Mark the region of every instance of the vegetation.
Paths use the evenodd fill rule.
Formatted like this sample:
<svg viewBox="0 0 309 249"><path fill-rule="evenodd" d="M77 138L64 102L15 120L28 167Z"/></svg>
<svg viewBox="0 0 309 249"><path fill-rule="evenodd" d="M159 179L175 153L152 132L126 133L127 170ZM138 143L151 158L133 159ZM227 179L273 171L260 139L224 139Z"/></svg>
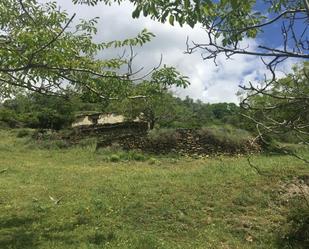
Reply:
<svg viewBox="0 0 309 249"><path fill-rule="evenodd" d="M153 94L147 100L127 99L123 101L116 101L107 106L100 102L88 103L76 97L68 99L50 96L46 96L35 93L24 95L21 94L5 101L0 106L0 121L10 127L24 127L48 129L54 129L56 130L70 126L76 114L90 111L103 112L113 112L126 115L129 118L134 118L142 113L146 115L146 121L153 122L153 126L165 128L198 128L211 125L227 123L239 127L244 127L247 125L241 120L243 119L240 115L241 109L234 104L230 103L210 104L206 104L200 101L195 102L188 97L185 100L175 97L165 89L161 93ZM145 82L138 87L149 83Z"/></svg>
<svg viewBox="0 0 309 249"><path fill-rule="evenodd" d="M93 42L93 38L97 31L96 25L99 18L94 18L90 20L81 20L74 25L75 15L69 16L67 12L60 9L55 2L41 3L35 0L25 0L21 1L9 0L0 2L0 45L0 56L1 60L0 73L0 80L1 98L13 96L22 89L47 95L67 96L73 92L78 93L87 91L100 97L101 101L107 101L112 97L118 97L126 94L127 85L132 83L129 78L130 74L121 75L116 71L129 62L124 58L98 59L98 52L108 49L141 46L155 36L146 30L141 31L136 37L119 41L101 42L97 43ZM109 81L113 81L112 86Z"/></svg>
<svg viewBox="0 0 309 249"><path fill-rule="evenodd" d="M200 155L198 156L225 154L233 155L259 153L261 150L261 146L256 142L251 134L245 130L237 129L234 127L226 125L221 126L203 127L199 129L154 129L149 132L147 136L147 140L143 143L144 151L151 151L154 153L165 153L172 152L194 157Z"/></svg>
<svg viewBox="0 0 309 249"><path fill-rule="evenodd" d="M161 22L168 22L173 26L175 22L181 25L187 24L193 28L197 24L201 24L206 30L209 39L203 43L194 43L192 48L188 47L188 52L193 52L201 48L208 54L203 56L204 59L212 59L217 58L217 55L225 53L228 58L236 54L272 57L276 62L283 58L293 58L309 59L308 47L299 45L308 42L308 38L302 34L303 30L306 34L306 21L297 21L298 19L307 20L309 11L309 4L307 0L274 0L270 1L266 0L260 1L252 0L248 1L236 0L174 0L168 1L146 0L144 1L134 0L129 1L134 4L135 8L132 14L132 18L138 18L142 15L150 17ZM245 47L239 43L246 38L255 38L260 35L268 28L275 26L279 26L283 25L286 29L277 31L285 35L280 41L283 47L281 50L272 44L259 44L256 52L252 47ZM109 4L115 2L120 3L124 0L73 0L74 3L93 5L102 2ZM300 34L293 34L295 30L300 30ZM291 47L284 46L284 42L288 42ZM264 40L269 41L269 37ZM293 39L291 42L289 38Z"/></svg>
<svg viewBox="0 0 309 249"><path fill-rule="evenodd" d="M187 98L179 99L170 90L176 87L186 88L191 82L172 66L157 67L142 78L132 71L133 48L149 41L155 35L143 29L136 37L121 41L93 42L98 18L73 22L75 15L70 16L53 2L42 3L37 0L7 0L0 3L0 249L66 248L155 249L192 248L269 248L300 249L309 248L309 193L308 156L309 112L308 62L304 62L295 67L293 72L278 80L276 68L287 58L309 59L307 35L309 6L308 0L266 0L260 5L258 1L224 0L214 1L186 0L164 1L148 0L142 1L130 0L136 7L132 15L137 18L142 14L163 22L195 25L200 22L208 35L207 43L187 45L187 52L192 53L198 49L203 51L203 59L215 59L223 53L228 59L236 54L261 56L272 78L242 86L245 93L241 106L229 103L207 104ZM168 145L171 149L181 143L196 151L206 145L230 152L235 156L215 155L195 154L191 157L177 154L161 155L146 154L139 150L122 151L117 142L103 149L96 146L101 134L91 134L75 141L73 130L69 128L77 113L90 112L113 112L125 114L129 120L141 115L150 125L151 130L146 137L154 150ZM243 40L259 37L269 26L281 24L282 46L273 47L268 41L253 51L250 46L243 47ZM262 140L270 149L277 146L275 139L281 142L291 142L284 151L302 160L280 153L258 154L242 148ZM97 55L104 50L129 47L132 54L108 59ZM73 2L94 5L101 1L109 4L123 0L73 0ZM180 140L181 131L174 128L191 128L185 142ZM121 74L125 66L129 71ZM272 58L268 62L263 57Z"/></svg>
<svg viewBox="0 0 309 249"><path fill-rule="evenodd" d="M199 130L199 135L207 141L208 140L210 144L219 145L220 145L232 148L232 149L236 148L240 148L250 141L250 140L254 140L252 136L248 131L240 129L236 129L233 127L226 125L218 127L217 126L211 127L204 127Z"/></svg>
<svg viewBox="0 0 309 249"><path fill-rule="evenodd" d="M17 127L24 127L44 129L51 129L58 130L70 126L74 119L75 113L79 107L80 102L77 98L65 99L55 96L46 96L35 93L25 95L19 94L15 98L7 99L0 107L0 121L7 123L8 126L12 128Z"/></svg>
<svg viewBox="0 0 309 249"><path fill-rule="evenodd" d="M172 86L185 87L190 83L172 67L164 67L153 74L151 80L142 82L140 86L133 85L132 59L115 58L108 60L97 59L98 52L108 48L142 45L154 35L145 30L135 38L118 41L95 43L91 40L97 31L96 26L97 18L88 21L82 20L74 27L70 27L75 16L69 17L65 11L58 11L56 3L42 4L34 0L23 1L6 1L0 4L1 16L0 24L1 30L1 59L0 78L1 98L16 96L21 88L47 95L60 95L71 96L73 92L88 102L103 102L106 106L114 99L131 108L131 113L143 112L153 128L160 118L166 127L180 124L170 113L178 111L167 92L167 88ZM201 23L209 33L209 44L195 44L193 48L188 48L189 53L197 49L204 49L209 55L204 59L215 59L221 52L230 57L235 54L239 54L274 57L267 65L273 76L271 80L265 82L266 87L242 86L245 90L250 91L247 101L254 103L257 95L267 96L263 102L272 102L272 109L282 111L284 102L290 109L284 116L284 121L267 117L267 121L260 119L250 119L272 133L283 133L292 129L305 142L307 124L299 121L303 117L293 115L300 112L299 108L307 109L307 71L297 70L282 81L277 80L275 68L283 60L290 57L304 59L308 59L306 43L306 21L302 22L296 20L307 20L308 1L266 1L261 5L256 6L256 1L223 0L219 1L138 1L132 0L136 7L132 17L138 17L141 13L163 22L168 20L173 25L175 21L182 25L186 23L193 27L197 23ZM243 38L254 38L263 33L264 28L281 22L282 26L284 50L265 46L258 46L259 51L249 51L239 47ZM40 127L58 129L65 127L71 120L71 115L66 119L62 112L55 111L57 107L53 106L42 114L34 114L30 117L24 118L30 127ZM3 121L11 127L17 126L15 114L6 110L0 114ZM94 5L101 1L108 3L123 1L97 0L77 1L72 2ZM122 76L117 73L120 68L127 64L130 71ZM295 32L295 25L305 26L304 32ZM167 108L159 108L162 102L172 104ZM267 10L263 12L251 11L256 8ZM256 110L259 106L246 105ZM299 83L299 75L304 78ZM131 102L139 99L138 104ZM275 16L270 21L268 16ZM292 79L292 83L285 83ZM180 111L180 116L185 116ZM268 123L272 120L270 127ZM259 110L263 112L265 108Z"/></svg>
<svg viewBox="0 0 309 249"><path fill-rule="evenodd" d="M308 139L308 125L306 109L308 111L308 66L305 62L309 59L308 34L309 0L265 0L261 1L223 0L214 1L210 0L181 0L165 1L147 0L143 1L129 0L136 8L132 13L132 18L138 18L143 14L161 22L169 22L172 26L176 22L181 25L187 24L193 28L198 23L204 28L207 39L203 42L187 42L187 53L193 53L200 50L204 60L210 59L216 63L216 59L223 54L228 60L236 55L257 56L261 58L270 76L259 82L246 82L241 87L245 92L246 96L242 104L255 113L258 109L261 114L257 120L253 116L245 116L255 122L258 127L259 136L263 139L264 133L277 139L278 134L293 132L293 136L300 142L306 143ZM297 58L303 64L291 74L281 80L280 64L290 58ZM123 0L73 0L74 3L96 5L99 1L108 4L115 2L120 4ZM282 109L286 109L283 120L281 114L278 118L274 113L282 113ZM263 100L257 106L253 104L261 95ZM257 46L253 46L247 40L253 39ZM269 37L276 37L275 41Z"/></svg>
<svg viewBox="0 0 309 249"><path fill-rule="evenodd" d="M301 65L295 66L293 69L293 73L288 74L287 76L277 81L272 83L272 87L265 86L264 94L257 94L253 88L249 95L250 97L245 98L241 105L249 111L245 115L252 120L258 125L259 131L266 139L271 134L273 138L280 138L287 141L296 143L300 142L305 143L309 140L309 104L308 100L309 92L309 63L307 61Z"/></svg>
<svg viewBox="0 0 309 249"><path fill-rule="evenodd" d="M16 130L0 131L0 247L4 249L13 248L116 248L219 248L308 248L308 230L298 230L306 228L306 219L301 210L293 209L305 205L301 195L295 195L287 184L294 183L294 179L305 179L308 175L307 166L289 156L253 156L251 160L264 175L260 175L247 162L245 157L224 157L197 159L162 157L150 158L145 161L135 160L125 161L114 155L110 162L105 160L105 151L95 152L92 145L64 150L26 148L24 144L28 138L16 138Z"/></svg>

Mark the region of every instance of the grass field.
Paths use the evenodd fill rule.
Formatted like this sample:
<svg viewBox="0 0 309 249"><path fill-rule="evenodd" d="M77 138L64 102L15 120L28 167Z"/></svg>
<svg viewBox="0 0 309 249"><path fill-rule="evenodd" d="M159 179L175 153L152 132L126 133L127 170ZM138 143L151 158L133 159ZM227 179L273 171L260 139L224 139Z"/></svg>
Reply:
<svg viewBox="0 0 309 249"><path fill-rule="evenodd" d="M186 249L223 248L305 248L307 242L289 245L283 238L289 225L287 221L293 207L301 201L301 197L290 197L283 187L298 176L308 175L308 166L301 161L288 156L272 156L260 155L252 157L251 161L259 168L263 175L259 175L248 163L246 157L223 157L194 159L161 157L154 160L109 162L103 152L96 153L93 146L60 150L35 149L25 145L26 138L16 138L16 131L0 131L0 249L17 248L30 249L43 248L68 249L82 248L167 249L182 248Z"/></svg>

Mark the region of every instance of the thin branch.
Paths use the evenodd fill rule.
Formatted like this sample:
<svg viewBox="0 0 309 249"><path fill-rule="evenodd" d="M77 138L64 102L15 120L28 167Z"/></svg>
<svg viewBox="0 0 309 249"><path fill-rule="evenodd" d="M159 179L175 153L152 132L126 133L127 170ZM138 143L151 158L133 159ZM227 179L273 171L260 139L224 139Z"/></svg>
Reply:
<svg viewBox="0 0 309 249"><path fill-rule="evenodd" d="M32 58L37 54L41 52L47 48L59 39L59 38L65 31L73 20L75 18L76 14L74 13L71 18L70 18L66 24L56 36L47 43L32 53L31 58Z"/></svg>
<svg viewBox="0 0 309 249"><path fill-rule="evenodd" d="M21 0L19 0L19 2L21 6L21 7L24 12L33 23L35 23L35 21L33 17L32 17L27 9L23 3L23 1Z"/></svg>

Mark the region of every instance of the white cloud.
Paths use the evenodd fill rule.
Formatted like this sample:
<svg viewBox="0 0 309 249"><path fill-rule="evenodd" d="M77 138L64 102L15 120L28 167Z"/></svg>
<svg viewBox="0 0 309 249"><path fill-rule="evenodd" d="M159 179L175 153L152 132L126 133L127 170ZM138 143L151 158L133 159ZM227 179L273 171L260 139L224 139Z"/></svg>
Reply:
<svg viewBox="0 0 309 249"><path fill-rule="evenodd" d="M203 61L199 53L195 53L190 55L184 53L186 46L186 41L187 37L196 42L203 42L207 39L206 34L202 29L197 27L193 29L187 26L182 28L176 25L174 27L168 24L164 24L142 17L138 19L132 19L131 15L133 7L130 3L126 2L121 5L106 6L102 4L94 7L82 6L75 6L70 1L58 0L58 3L71 14L77 13L77 18L84 18L89 19L97 16L100 17L99 26L99 31L96 40L105 41L117 39L123 39L136 36L143 28L145 28L157 35L151 42L136 50L138 54L135 61L135 66L138 68L142 66L146 68L144 72L154 67L158 62L162 53L163 57L163 63L174 66L185 75L190 76L191 86L184 90L176 90L177 95L184 97L187 95L195 99L200 99L206 102L238 102L238 98L235 94L239 89L238 85L243 84L248 81L254 81L262 78L266 71L264 66L260 59L256 57L240 56L234 56L232 60L227 60L223 55L218 57L217 61L218 67L211 60ZM246 42L253 48L257 45L251 40Z"/></svg>

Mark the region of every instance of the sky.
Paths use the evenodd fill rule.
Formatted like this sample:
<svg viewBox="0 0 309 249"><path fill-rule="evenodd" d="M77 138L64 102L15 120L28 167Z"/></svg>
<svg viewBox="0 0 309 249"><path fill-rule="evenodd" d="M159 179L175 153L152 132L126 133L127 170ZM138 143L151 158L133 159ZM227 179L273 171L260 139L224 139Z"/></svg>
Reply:
<svg viewBox="0 0 309 249"><path fill-rule="evenodd" d="M70 14L77 13L76 20L80 18L89 19L99 16L98 33L94 40L99 41L108 41L125 39L129 37L135 37L141 30L145 28L156 35L151 41L140 48L135 49L136 57L134 61L134 65L136 70L143 66L142 74L146 73L154 67L158 65L161 55L163 56L163 64L177 68L182 74L188 76L191 84L187 89L173 89L174 93L178 96L183 98L188 96L196 100L199 99L207 103L230 102L239 103L239 97L235 94L240 90L239 86L244 84L250 81L255 82L262 78L267 71L260 58L244 56L235 56L231 59L227 61L224 55L218 57L216 66L212 60L202 60L201 54L198 52L189 55L184 53L186 49L186 41L188 36L190 41L199 42L205 42L207 38L205 31L198 25L193 29L188 26L180 27L176 25L172 26L167 23L163 24L144 17L137 19L133 19L131 15L133 7L130 3L126 2L119 5L106 6L102 4L93 7L74 5L69 0L57 0L59 5ZM254 40L245 40L243 45L248 45L253 51L258 43ZM112 52L103 52L102 57L121 54L121 50ZM292 61L284 64L284 70L289 71Z"/></svg>

